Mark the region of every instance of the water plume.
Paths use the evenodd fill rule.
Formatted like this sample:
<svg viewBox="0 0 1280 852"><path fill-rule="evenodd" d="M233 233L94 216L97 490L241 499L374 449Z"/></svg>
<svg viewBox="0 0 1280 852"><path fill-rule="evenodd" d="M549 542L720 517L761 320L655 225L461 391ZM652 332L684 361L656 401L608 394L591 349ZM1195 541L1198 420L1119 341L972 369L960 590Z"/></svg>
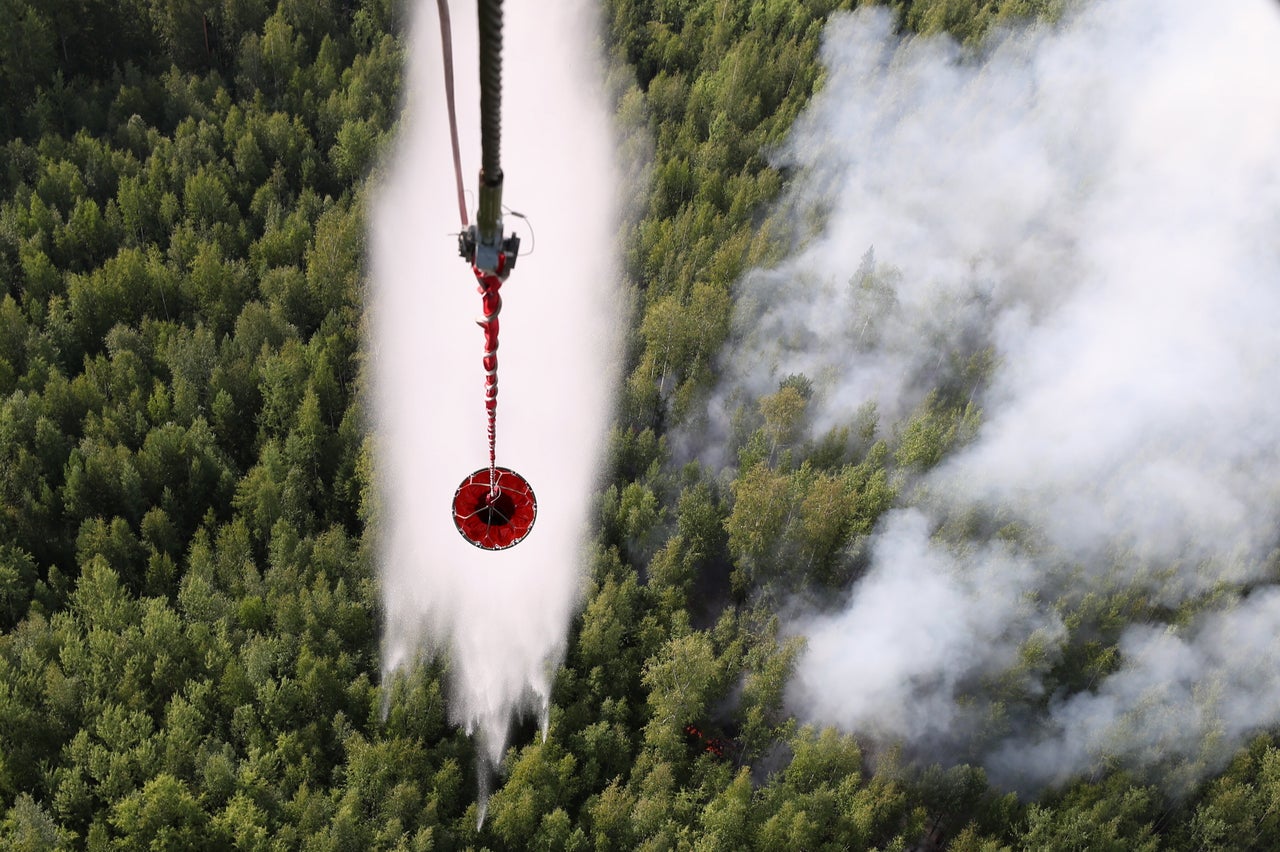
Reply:
<svg viewBox="0 0 1280 852"><path fill-rule="evenodd" d="M734 337L707 423L727 434L726 399L761 397L794 372L814 380L811 420L817 435L873 403L890 440L932 391L966 394L985 412L978 436L932 471L904 482L902 505L887 514L868 544L869 566L838 609L791 620L810 640L789 695L793 709L807 719L904 743L923 759L978 760L1001 783L1030 790L1117 763L1185 785L1222 766L1245 737L1280 721L1274 678L1256 673L1280 670L1273 552L1280 529L1280 402L1273 371L1280 360L1280 88L1280 9L1266 0L1206 4L1190 0L1114 0L1070 6L1058 25L1013 28L968 53L946 38L900 38L887 12L867 9L831 20L823 44L827 79L778 156L797 176L783 207L818 225L787 262L741 281ZM1065 683L1056 667L1090 637L1118 643L1119 659L1085 684ZM1135 622L1114 635L1090 606L1108 593L1132 602ZM961 368L986 349L995 365L984 385Z"/></svg>
<svg viewBox="0 0 1280 852"><path fill-rule="evenodd" d="M398 672L434 656L446 660L452 720L476 736L481 756L493 767L500 762L514 718L536 713L546 734L546 716L554 674L564 655L567 625L581 593L586 523L612 407L619 297L614 268L615 192L613 142L596 45L593 8L584 1L548 5L512 1L505 10L503 152L506 202L528 217L532 227L508 215L506 225L522 233L524 252L503 290L497 441L498 462L524 474L536 492L540 512L530 536L510 551L484 552L465 542L453 526L450 505L462 477L487 464L481 332L473 322L481 308L472 271L455 253L458 222L435 3L421 3L410 43L406 103L395 147L381 180L372 217L372 304L367 345L375 376L373 423L380 501L377 517L384 630L383 673L387 690ZM473 187L480 160L475 2L457 2L452 9L457 96L464 177Z"/></svg>

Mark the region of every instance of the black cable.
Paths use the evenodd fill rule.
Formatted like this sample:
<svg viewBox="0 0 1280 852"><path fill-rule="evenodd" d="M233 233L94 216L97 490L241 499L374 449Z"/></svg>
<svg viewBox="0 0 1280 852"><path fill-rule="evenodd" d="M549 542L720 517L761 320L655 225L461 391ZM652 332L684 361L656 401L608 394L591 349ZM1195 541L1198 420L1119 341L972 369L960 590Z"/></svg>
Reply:
<svg viewBox="0 0 1280 852"><path fill-rule="evenodd" d="M502 174L500 163L502 59L502 0L478 0L480 47L480 85L482 160L482 179L491 186L501 182Z"/></svg>

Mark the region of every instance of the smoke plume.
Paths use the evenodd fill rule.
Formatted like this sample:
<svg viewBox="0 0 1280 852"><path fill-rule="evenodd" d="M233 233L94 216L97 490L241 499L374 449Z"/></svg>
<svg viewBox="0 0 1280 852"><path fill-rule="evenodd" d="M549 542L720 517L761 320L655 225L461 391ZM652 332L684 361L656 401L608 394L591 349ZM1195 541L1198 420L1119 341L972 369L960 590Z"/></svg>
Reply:
<svg viewBox="0 0 1280 852"><path fill-rule="evenodd" d="M384 631L384 683L424 658L440 656L447 662L453 721L478 735L482 755L494 766L501 760L512 718L529 711L545 718L553 675L563 656L567 626L580 593L587 515L611 408L618 297L612 250L616 218L613 147L600 70L589 48L595 43L591 3L508 3L505 18L503 132L504 200L531 222L505 218L523 236L522 256L503 289L496 461L525 475L537 494L540 513L528 538L509 551L486 552L469 545L454 528L450 507L454 491L465 476L487 464L482 333L473 321L482 313L475 278L456 252L459 226L444 93L439 26L434 3L422 3L412 41L406 104L395 151L382 181L372 222L373 290L368 348L375 372L375 450L381 487L379 525ZM464 180L474 190L479 164L477 37L475 2L452 3L456 85Z"/></svg>
<svg viewBox="0 0 1280 852"><path fill-rule="evenodd" d="M784 206L817 228L782 266L750 273L741 284L734 338L712 412L731 399L769 394L788 374L803 373L815 383L810 415L817 435L874 403L886 438L938 387L968 395L984 412L977 438L907 487L868 543L869 565L839 610L794 619L792 627L809 638L789 699L806 719L904 743L930 759L977 760L1002 784L1033 790L1117 762L1185 785L1222 766L1245 737L1280 721L1280 595L1272 553L1280 526L1280 394L1275 393L1280 337L1280 13L1270 0L1113 0L1073 6L1059 23L1000 32L974 53L944 38L899 38L883 11L864 10L829 22L822 53L828 76L778 158L798 176ZM1050 673L1091 638L1118 642L1119 657L1086 684L1065 684ZM1131 605L1130 625L1117 628L1096 607L1108 594ZM982 383L960 367L985 349L995 365Z"/></svg>

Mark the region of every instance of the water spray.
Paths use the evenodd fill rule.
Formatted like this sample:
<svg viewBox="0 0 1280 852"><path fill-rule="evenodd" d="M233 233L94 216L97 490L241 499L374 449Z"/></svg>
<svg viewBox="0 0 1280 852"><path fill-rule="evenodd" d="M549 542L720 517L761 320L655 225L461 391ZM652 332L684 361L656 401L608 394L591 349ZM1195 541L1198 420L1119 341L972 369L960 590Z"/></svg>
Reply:
<svg viewBox="0 0 1280 852"><path fill-rule="evenodd" d="M504 195L527 199L538 215L538 257L532 257L532 230L521 227L517 295L502 301L503 407L520 425L503 431L501 450L459 488L459 461L478 453L477 434L487 428L488 408L478 408L475 356L479 336L468 321L477 315L471 273L462 281L457 256L459 221L475 223L480 145L479 80L469 69L480 52L473 0L456 0L448 5L469 25L453 28L451 49L468 69L456 77L457 122L447 122L436 3L418 9L412 34L403 117L370 216L371 267L368 346L379 501L375 517L383 630L381 655L384 690L427 660L440 660L450 723L474 738L481 812L492 770L502 763L518 718L536 719L546 734L552 689L566 647L568 626L581 598L597 488L621 362L624 300L619 291L615 251L582 252L581 245L608 246L616 235L619 200L616 147L601 57L594 45L598 9L593 0L569 0L557 4L504 3L505 27L520 38L507 38L502 56L508 73L502 83L507 145L503 153ZM534 506L532 491L522 494L508 470L516 469L537 487L537 502L556 507L537 518L537 533L509 546L532 519L482 501L493 489ZM491 540L476 547L442 504L458 491L478 499L472 520ZM587 333L548 333L551 329L591 330ZM457 160L446 154L456 137ZM520 214L498 207L507 221ZM508 274L515 251L503 263Z"/></svg>

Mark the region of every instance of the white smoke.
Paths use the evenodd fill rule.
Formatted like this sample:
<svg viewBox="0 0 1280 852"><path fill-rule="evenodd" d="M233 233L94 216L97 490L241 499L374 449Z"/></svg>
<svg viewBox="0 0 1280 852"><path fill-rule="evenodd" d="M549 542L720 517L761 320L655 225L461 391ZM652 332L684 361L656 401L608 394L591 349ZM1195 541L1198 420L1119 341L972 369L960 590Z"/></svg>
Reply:
<svg viewBox="0 0 1280 852"><path fill-rule="evenodd" d="M1046 728L1028 737L1002 745L988 760L994 773L1001 778L1031 778L1040 783L1061 783L1105 755L1137 767L1160 766L1170 772L1161 782L1179 792L1187 792L1205 771L1219 770L1242 740L1280 719L1280 589L1272 587L1259 591L1233 609L1210 614L1185 635L1157 626L1133 626L1126 631L1119 646L1127 664L1117 673L1103 680L1096 692L1082 692L1057 704Z"/></svg>
<svg viewBox="0 0 1280 852"><path fill-rule="evenodd" d="M447 662L453 720L479 735L482 755L494 766L501 760L512 718L529 711L540 715L544 728L552 680L564 653L567 627L581 590L588 507L595 486L617 369L618 289L614 268L615 188L612 137L597 58L594 7L585 1L566 3L509 2L505 16L502 164L505 174L504 202L530 219L505 218L521 235L523 253L502 293L496 461L523 474L535 489L540 511L530 536L510 551L484 552L465 542L452 524L451 499L463 477L488 464L481 331L472 321L482 313L475 278L456 253L459 225L444 93L439 26L434 3L421 3L413 34L405 110L394 156L381 184L372 221L373 285L369 351L375 370L375 441L380 483L380 574L384 612L384 684L423 658L442 655ZM474 191L479 164L477 33L475 2L454 2L452 12L455 73L464 181Z"/></svg>
<svg viewBox="0 0 1280 852"><path fill-rule="evenodd" d="M1222 765L1245 736L1280 720L1274 671L1280 670L1275 589L1263 589L1237 603L1240 589L1275 581L1271 552L1280 531L1280 400L1274 375L1280 351L1280 16L1271 0L1113 0L1074 7L1059 24L998 33L977 57L940 38L897 39L888 13L865 10L830 21L823 46L828 75L781 156L799 175L788 205L821 225L787 264L746 277L716 410L727 399L769 393L785 375L802 372L814 380L813 423L818 431L850 421L865 403L876 403L888 435L937 385L959 380L951 360L991 346L997 365L987 388L963 387L985 409L981 434L911 490L913 505L890 512L871 541L871 566L840 613L797 620L793 627L810 638L790 699L804 717L984 761L998 781L1026 787L1058 782L1114 758L1137 768L1178 765L1184 782ZM1149 606L1214 610L1177 628L1131 625L1120 638L1121 665L1080 694L1040 696L1039 678L1063 650L1073 609L1091 593L1130 591ZM1017 542L976 546L938 532L976 515L1012 525ZM1011 687L1030 708L1026 717L1001 718L997 704Z"/></svg>

